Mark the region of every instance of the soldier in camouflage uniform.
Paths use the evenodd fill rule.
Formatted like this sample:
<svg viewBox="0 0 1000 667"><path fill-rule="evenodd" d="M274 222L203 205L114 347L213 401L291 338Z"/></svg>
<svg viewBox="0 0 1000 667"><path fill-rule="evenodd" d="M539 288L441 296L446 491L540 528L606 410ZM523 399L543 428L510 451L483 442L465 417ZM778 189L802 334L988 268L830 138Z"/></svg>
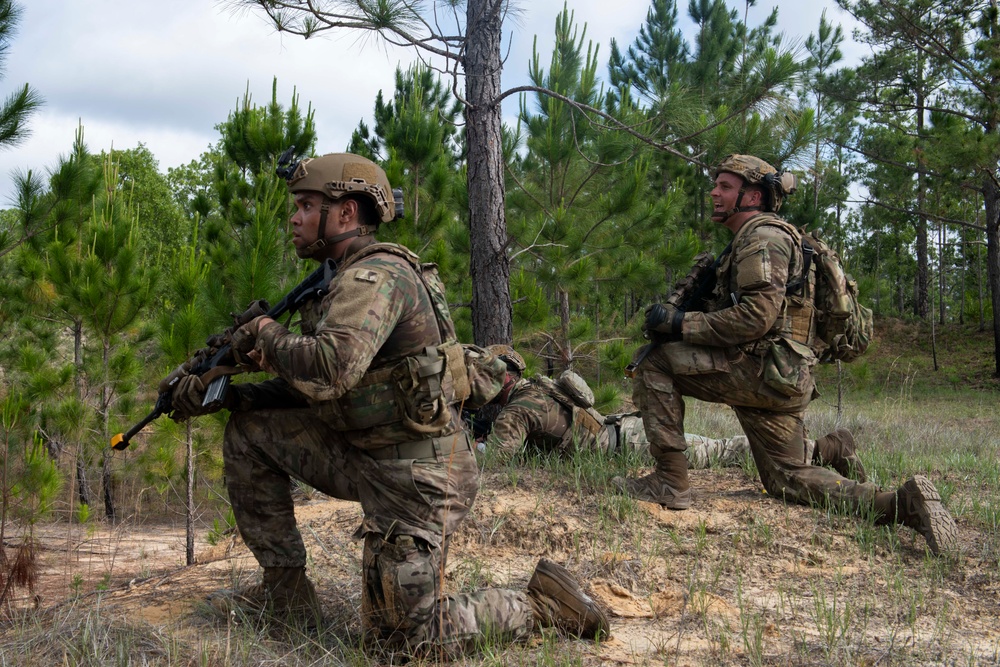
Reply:
<svg viewBox="0 0 1000 667"><path fill-rule="evenodd" d="M775 214L784 196L794 191L794 178L753 156L730 155L716 168L712 218L734 233L732 242L716 265L715 288L699 310L684 311L669 302L648 307L643 328L655 343L637 355L633 397L642 414L656 469L649 476L633 479L616 478L617 486L634 497L680 510L691 506L683 425L684 395L732 406L745 432L764 487L770 495L797 503L844 506L858 513L872 512L881 523L902 523L920 532L935 555L957 547L958 530L933 484L924 476L913 477L894 493L882 491L873 484L853 481L827 468L811 465L805 453L803 415L816 392L811 370L817 361L814 304L793 287L797 281L815 281L815 266L806 274L800 232Z"/></svg>
<svg viewBox="0 0 1000 667"><path fill-rule="evenodd" d="M649 447L640 416L629 414L603 416L592 407L591 402L577 400L551 379L544 377L526 379L521 376L527 366L520 354L508 345L493 345L489 349L507 363L507 375L503 390L493 401L502 407L492 423L478 425L488 431L480 445L481 450L490 452L501 461L508 461L527 445L543 451L556 451L567 455L575 450L599 450L609 453L628 450L646 453ZM816 440L805 440L806 459L817 465L829 465L845 476L865 482L865 470L855 452L853 436L843 428L835 432ZM738 465L750 451L748 439L743 435L719 440L685 432L686 447L684 451L688 469L704 469L712 465L725 466Z"/></svg>
<svg viewBox="0 0 1000 667"><path fill-rule="evenodd" d="M402 246L376 242L371 232L398 216L393 194L382 169L369 160L350 154L332 154L287 165L283 170L297 210L291 220L297 256L336 263L337 272L324 296L301 310L301 334L295 334L265 315L234 331L231 342L238 362L276 375L266 382L232 386L224 405L231 411L223 446L227 487L239 530L264 571L261 585L239 592L223 592L212 599L216 607L250 606L317 623L322 612L314 587L305 574L306 551L295 520L289 480L292 476L331 496L360 502L365 517L355 536L364 541L362 619L366 640L385 650L420 655L433 648L451 657L472 649L486 636L520 640L539 627L554 626L578 636L608 635L608 618L562 566L542 560L525 591L497 590L445 595L441 581L449 539L469 512L478 489L478 468L457 409L469 390L466 369L436 269ZM203 383L189 375L174 390L175 420L202 413Z"/></svg>

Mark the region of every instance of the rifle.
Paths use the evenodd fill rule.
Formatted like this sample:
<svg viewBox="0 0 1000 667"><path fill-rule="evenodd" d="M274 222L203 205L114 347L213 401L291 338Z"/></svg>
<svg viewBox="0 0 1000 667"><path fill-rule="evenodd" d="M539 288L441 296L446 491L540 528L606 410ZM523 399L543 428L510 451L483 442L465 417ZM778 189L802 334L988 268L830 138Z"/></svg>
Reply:
<svg viewBox="0 0 1000 667"><path fill-rule="evenodd" d="M714 290L717 278L716 274L721 261L731 250L732 241L712 262L709 253L704 253L697 258L692 269L683 280L678 283L666 302L672 305L681 312L686 312L702 308L705 298ZM637 368L661 341L655 340L655 332L651 333L647 331L643 335L652 341L641 349L636 360L630 363L625 370L626 377L633 378Z"/></svg>
<svg viewBox="0 0 1000 667"><path fill-rule="evenodd" d="M337 265L333 260L328 259L283 297L279 303L271 307L265 299L252 302L247 310L238 315L233 314L234 326L221 335L212 336L208 340L208 347L198 351L190 360L176 369L160 383L158 396L153 409L149 414L123 434L119 433L111 438L111 448L118 450L125 450L133 437L154 420L173 411L172 396L174 388L181 378L189 374L209 379L202 406L218 409L224 401L230 385L230 376L247 371L235 364L230 337L235 330L259 316L264 315L276 319L287 313L294 313L306 302L325 295L337 271Z"/></svg>

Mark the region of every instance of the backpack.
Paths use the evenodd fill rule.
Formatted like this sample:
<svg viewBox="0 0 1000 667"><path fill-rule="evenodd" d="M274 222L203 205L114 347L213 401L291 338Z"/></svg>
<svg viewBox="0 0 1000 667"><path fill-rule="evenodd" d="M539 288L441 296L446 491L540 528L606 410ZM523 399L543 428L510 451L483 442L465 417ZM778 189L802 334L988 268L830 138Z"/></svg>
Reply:
<svg viewBox="0 0 1000 667"><path fill-rule="evenodd" d="M595 398L592 390L583 378L576 373L570 370L565 370L559 376L556 383L578 406L585 408L593 407Z"/></svg>
<svg viewBox="0 0 1000 667"><path fill-rule="evenodd" d="M556 379L543 375L536 375L531 381L546 389L551 396L569 408L574 406L586 409L594 406L594 394L583 378L573 371L566 370Z"/></svg>
<svg viewBox="0 0 1000 667"><path fill-rule="evenodd" d="M856 359L866 351L873 337L873 312L858 302L858 284L844 269L840 259L836 252L820 238L817 231L809 232L800 230L804 260L803 276L807 276L811 263L816 265L815 292L813 297L816 319L816 336L827 348L820 353L820 360L824 362L841 361L850 362ZM800 288L807 282L801 279L796 286Z"/></svg>

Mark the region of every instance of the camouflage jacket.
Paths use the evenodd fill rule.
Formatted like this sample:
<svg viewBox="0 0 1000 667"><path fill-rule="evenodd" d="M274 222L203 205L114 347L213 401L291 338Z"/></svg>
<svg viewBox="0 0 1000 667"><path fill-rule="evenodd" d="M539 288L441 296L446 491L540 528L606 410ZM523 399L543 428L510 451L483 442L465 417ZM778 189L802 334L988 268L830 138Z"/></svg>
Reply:
<svg viewBox="0 0 1000 667"><path fill-rule="evenodd" d="M308 303L302 310L299 336L275 323L261 329L257 344L278 376L273 380L243 389L240 408L247 409L311 405L338 430L357 431L359 447L372 448L454 433L462 427L456 410L447 405L435 432L420 433L402 422L395 385L400 371L430 347L451 341L462 356L444 298L434 299L429 288L443 289L435 274L420 276L403 253L413 254L399 246L399 254L379 250L369 255L361 252L376 241L368 235L354 240L324 298ZM343 417L346 410L360 411L371 408L360 428L354 419Z"/></svg>
<svg viewBox="0 0 1000 667"><path fill-rule="evenodd" d="M800 240L794 227L771 213L762 213L750 218L734 236L731 252L724 256L717 269L716 287L703 312L687 312L684 317L682 330L683 340L688 343L720 347L739 346L752 352L761 343L769 343L780 337L791 338L790 333L793 324L790 320L802 303L790 304L786 296L787 284L802 272L803 260ZM806 318L805 327L809 329L811 309L800 315Z"/></svg>
<svg viewBox="0 0 1000 667"><path fill-rule="evenodd" d="M557 396L553 388L540 381L531 379L520 379L512 389L507 403L499 413L486 440L487 451L493 450L502 462L514 457L526 444L545 450L571 451L574 446L580 449L607 448L607 434L599 414L576 406L568 396Z"/></svg>

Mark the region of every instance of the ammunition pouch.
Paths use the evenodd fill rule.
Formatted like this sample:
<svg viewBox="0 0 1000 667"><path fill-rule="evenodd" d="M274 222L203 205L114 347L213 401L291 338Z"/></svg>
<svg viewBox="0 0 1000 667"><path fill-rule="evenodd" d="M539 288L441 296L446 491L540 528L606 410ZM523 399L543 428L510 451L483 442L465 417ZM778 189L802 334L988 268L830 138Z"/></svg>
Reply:
<svg viewBox="0 0 1000 667"><path fill-rule="evenodd" d="M454 418L450 407L468 398L469 384L462 346L453 340L437 346L425 347L422 353L404 359L391 367L378 369L368 372L357 385L337 399L320 403L315 406L319 415L337 430L353 431L402 423L408 431L426 438L446 434Z"/></svg>

